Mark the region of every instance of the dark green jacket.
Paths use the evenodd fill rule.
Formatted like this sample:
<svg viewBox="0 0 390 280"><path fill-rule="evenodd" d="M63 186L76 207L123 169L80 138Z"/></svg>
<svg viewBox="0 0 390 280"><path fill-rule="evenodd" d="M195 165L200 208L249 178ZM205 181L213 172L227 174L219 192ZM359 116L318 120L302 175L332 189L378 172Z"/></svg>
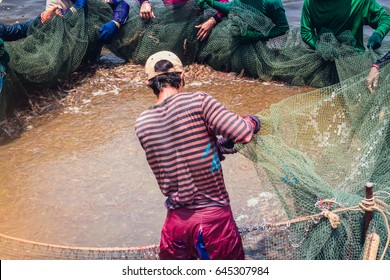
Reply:
<svg viewBox="0 0 390 280"><path fill-rule="evenodd" d="M282 0L239 0L243 3L251 6L255 8L263 14L271 19L275 26L271 29L267 36L265 36L260 33L258 34L257 38L261 40L265 40L283 35L289 30L289 26L287 18L285 14L285 10L281 1Z"/></svg>
<svg viewBox="0 0 390 280"><path fill-rule="evenodd" d="M303 41L313 48L316 47L317 34L320 32L321 28L325 28L333 32L336 36L349 29L357 41L356 47L363 50L365 49L363 41L363 25L370 25L383 39L390 30L390 17L386 10L374 0L304 0L301 18L301 34Z"/></svg>

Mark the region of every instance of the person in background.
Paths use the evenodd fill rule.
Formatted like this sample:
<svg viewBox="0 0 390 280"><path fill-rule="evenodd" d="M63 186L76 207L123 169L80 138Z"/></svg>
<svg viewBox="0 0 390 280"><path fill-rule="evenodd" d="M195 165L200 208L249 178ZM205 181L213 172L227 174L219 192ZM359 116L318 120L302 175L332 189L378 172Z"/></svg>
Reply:
<svg viewBox="0 0 390 280"><path fill-rule="evenodd" d="M197 40L202 41L206 39L210 34L213 28L219 23L220 23L224 16L222 13L218 12L207 20L200 24L195 26L195 28L199 29L197 33ZM140 4L140 17L146 20L148 20L155 17L151 4L148 0L138 0ZM165 5L179 5L184 4L189 0L163 0ZM217 0L222 2L226 2L229 0Z"/></svg>
<svg viewBox="0 0 390 280"><path fill-rule="evenodd" d="M233 5L234 5L234 1L238 1L244 4L254 8L260 13L267 17L272 21L274 25L268 34L264 34L255 30L251 28L247 28L244 34L240 34L241 39L248 39L252 41L261 40L265 41L269 39L277 37L286 34L289 29L289 24L286 16L284 7L281 1L282 0L235 0L225 3L218 2L214 0L197 0L200 4L204 2L210 6L221 12L222 14L227 15L230 11Z"/></svg>
<svg viewBox="0 0 390 280"><path fill-rule="evenodd" d="M156 104L150 107L137 118L135 126L136 134L145 152L147 160L156 178L161 191L166 198L167 216L161 232L160 249L160 259L244 259L242 241L232 214L229 196L225 186L221 164L225 154L235 153L234 143L248 143L260 129L260 121L256 115L240 116L227 110L221 103L205 92L183 92L184 80L184 72L182 62L173 52L161 51L150 56L146 62L147 86L152 89L157 98Z"/></svg>
<svg viewBox="0 0 390 280"><path fill-rule="evenodd" d="M375 62L372 66L370 70L366 80L367 82L367 86L369 90L371 93L375 93L375 87L377 86L379 77L379 73L380 65L390 60L390 50L389 52Z"/></svg>
<svg viewBox="0 0 390 280"><path fill-rule="evenodd" d="M1 91L3 84L3 78L6 74L6 71L7 65L10 59L9 56L4 47L4 42L1 38L0 40L0 98L1 96ZM1 97L0 99L1 101Z"/></svg>
<svg viewBox="0 0 390 280"><path fill-rule="evenodd" d="M310 47L315 49L319 33L324 32L331 31L336 37L345 31L350 30L356 41L356 49L365 50L363 39L363 26L368 25L375 30L368 40L367 47L375 50L380 47L383 39L390 30L390 17L386 10L374 0L304 0L301 17L301 36L303 41Z"/></svg>
<svg viewBox="0 0 390 280"><path fill-rule="evenodd" d="M111 6L114 11L114 15L112 20L102 25L99 30L100 34L98 38L101 43L110 44L117 31L126 21L129 13L129 5L123 0L101 0ZM77 9L85 8L87 4L87 0L46 0L46 9L39 17L42 23L44 23L51 19L55 15L62 16L69 12L76 12ZM0 37L7 41L17 40L26 37L30 26L36 20L30 20L30 21L10 25L0 24Z"/></svg>
<svg viewBox="0 0 390 280"><path fill-rule="evenodd" d="M102 43L107 44L111 43L116 33L121 26L125 24L128 16L129 10L129 6L125 0L100 0L110 5L114 12L114 15L112 20L102 25L99 30L100 34L98 38ZM72 12L72 7L80 7L84 8L87 4L87 0L47 0L46 5L46 11L54 8L58 8L61 14L67 13L70 9Z"/></svg>
<svg viewBox="0 0 390 280"><path fill-rule="evenodd" d="M15 41L27 37L29 28L37 21L44 23L52 18L55 14L59 15L63 15L65 10L75 12L77 9L85 7L87 0L78 0L74 1L74 3L68 0L47 0L46 7L45 11L41 13L41 15L35 19L30 20L25 22L12 24L6 24L0 23L0 37L5 41ZM60 8L64 9L61 14Z"/></svg>
<svg viewBox="0 0 390 280"><path fill-rule="evenodd" d="M5 41L14 41L18 40L27 36L29 26L35 21L34 19L25 22L12 24L8 24L0 23L0 38L1 38Z"/></svg>
<svg viewBox="0 0 390 280"><path fill-rule="evenodd" d="M1 38L0 41L0 122L5 118L6 112L6 103L7 97L3 92L4 77L6 76L7 72L7 65L10 59L9 56L4 47L4 42Z"/></svg>

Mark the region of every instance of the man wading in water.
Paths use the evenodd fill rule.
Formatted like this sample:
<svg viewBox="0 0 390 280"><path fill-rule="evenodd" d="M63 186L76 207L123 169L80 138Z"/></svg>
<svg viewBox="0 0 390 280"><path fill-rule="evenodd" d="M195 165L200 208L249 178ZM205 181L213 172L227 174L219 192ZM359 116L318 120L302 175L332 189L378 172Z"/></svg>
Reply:
<svg viewBox="0 0 390 280"><path fill-rule="evenodd" d="M260 120L254 115L239 116L225 109L223 105L205 92L181 92L184 85L184 71L180 60L174 53L163 51L150 56L146 63L147 84L154 92L157 98L157 103L141 114L137 119L135 129L140 142L145 151L147 160L157 180L161 191L167 198L165 203L168 213L161 233L160 248L160 259L244 259L244 252L240 235L233 217L228 193L225 186L220 160L224 159L223 154L235 153L234 143L246 143L251 142L253 135L260 130ZM222 136L219 140L216 135Z"/></svg>

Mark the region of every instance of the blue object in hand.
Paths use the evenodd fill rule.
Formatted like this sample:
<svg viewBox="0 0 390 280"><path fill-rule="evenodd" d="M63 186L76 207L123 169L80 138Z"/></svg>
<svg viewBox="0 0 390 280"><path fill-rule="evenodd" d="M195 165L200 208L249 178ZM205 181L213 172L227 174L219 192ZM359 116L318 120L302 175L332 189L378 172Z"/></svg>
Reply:
<svg viewBox="0 0 390 280"><path fill-rule="evenodd" d="M381 35L379 33L375 32L370 36L370 37L368 41L367 47L370 48L374 49L372 50L378 49L381 45L382 39L383 39Z"/></svg>
<svg viewBox="0 0 390 280"><path fill-rule="evenodd" d="M87 0L76 0L74 4L74 7L77 8L85 8L87 3Z"/></svg>
<svg viewBox="0 0 390 280"><path fill-rule="evenodd" d="M111 43L116 31L118 30L118 26L112 21L111 21L102 25L100 29L99 30L100 34L98 38L100 40L104 43Z"/></svg>

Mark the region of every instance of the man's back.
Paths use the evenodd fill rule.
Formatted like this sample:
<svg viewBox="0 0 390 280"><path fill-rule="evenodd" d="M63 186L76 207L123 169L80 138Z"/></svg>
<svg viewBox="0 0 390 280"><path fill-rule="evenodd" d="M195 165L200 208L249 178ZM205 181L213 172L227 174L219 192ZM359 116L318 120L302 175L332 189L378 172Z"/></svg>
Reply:
<svg viewBox="0 0 390 280"><path fill-rule="evenodd" d="M207 94L202 92L178 93L166 99L161 103L150 108L137 119L136 126L136 132L141 144L145 150L147 159L163 194L168 197L167 204L168 208L184 207L189 208L201 208L209 206L220 206L229 204L229 197L225 187L221 166L218 154L214 135L230 133L229 138L245 142L246 137L252 133L251 127L242 119L238 119L236 115L226 110L223 105Z"/></svg>

